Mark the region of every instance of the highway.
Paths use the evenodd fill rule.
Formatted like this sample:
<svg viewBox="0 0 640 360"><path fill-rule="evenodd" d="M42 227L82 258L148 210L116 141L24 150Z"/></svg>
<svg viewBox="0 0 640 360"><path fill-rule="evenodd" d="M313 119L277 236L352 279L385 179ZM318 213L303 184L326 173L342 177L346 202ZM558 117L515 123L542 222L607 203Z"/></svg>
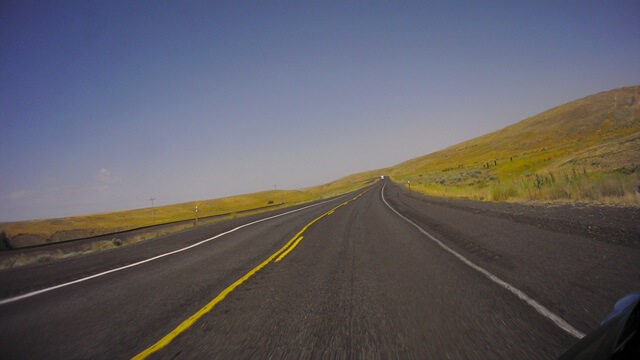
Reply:
<svg viewBox="0 0 640 360"><path fill-rule="evenodd" d="M530 223L458 205L449 206L412 193L385 180L359 191L326 201L199 227L110 251L21 268L0 271L0 352L4 359L84 359L301 358L554 359L600 322L620 296L640 289L640 247Z"/></svg>

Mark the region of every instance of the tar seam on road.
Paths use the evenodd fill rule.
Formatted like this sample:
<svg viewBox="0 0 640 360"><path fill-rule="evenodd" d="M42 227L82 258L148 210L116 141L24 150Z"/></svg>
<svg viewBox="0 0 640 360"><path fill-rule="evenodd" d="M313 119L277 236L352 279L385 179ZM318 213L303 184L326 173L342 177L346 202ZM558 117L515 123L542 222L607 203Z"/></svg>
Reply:
<svg viewBox="0 0 640 360"><path fill-rule="evenodd" d="M209 312L229 294L237 287L243 283L260 270L277 258L276 262L278 262L294 249L303 238L302 234L312 225L324 217L330 215L337 209L355 200L371 189L371 187L353 198L335 207L308 223L281 248L256 267L251 270L239 279L219 293L216 297L199 310L154 344L132 358L133 360L143 359L160 350L169 344L174 339L190 327L203 316Z"/></svg>
<svg viewBox="0 0 640 360"><path fill-rule="evenodd" d="M18 296L0 300L0 305L2 305L17 301L57 289L89 280L95 278L150 262L164 257L179 253L188 250L206 243L228 234L249 226L289 214L337 200L338 199L332 199L304 207L287 212L262 219L245 224L232 229L183 248L159 255L127 265L112 269L92 275L57 285L23 294Z"/></svg>
<svg viewBox="0 0 640 360"><path fill-rule="evenodd" d="M566 321L539 303L517 288L494 275L488 271L472 262L462 255L447 246L414 222L401 214L396 210L385 200L384 195L385 183L381 191L381 196L384 203L395 213L400 217L412 225L442 248L456 257L464 263L482 274L489 279L512 293L532 307L539 313L553 322L557 326L569 334L579 339L585 336L585 334L576 329Z"/></svg>

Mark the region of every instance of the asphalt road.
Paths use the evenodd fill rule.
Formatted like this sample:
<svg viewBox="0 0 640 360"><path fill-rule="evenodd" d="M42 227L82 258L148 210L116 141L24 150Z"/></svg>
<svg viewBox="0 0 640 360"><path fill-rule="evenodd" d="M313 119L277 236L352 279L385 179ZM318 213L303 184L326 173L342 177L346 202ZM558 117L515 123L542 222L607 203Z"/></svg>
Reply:
<svg viewBox="0 0 640 360"><path fill-rule="evenodd" d="M164 359L220 358L328 358L539 359L555 358L577 341L576 335L594 329L620 296L640 288L640 248L624 243L609 242L577 232L559 231L457 206L446 206L409 193L391 183L379 182L357 198L358 192L288 214L289 209L201 227L107 252L0 272L0 353L4 359L62 358L131 358L141 354ZM186 250L144 262L145 260L198 243L245 224L251 224ZM78 280L67 285L37 294L29 293ZM251 222L280 214L280 216L256 223Z"/></svg>

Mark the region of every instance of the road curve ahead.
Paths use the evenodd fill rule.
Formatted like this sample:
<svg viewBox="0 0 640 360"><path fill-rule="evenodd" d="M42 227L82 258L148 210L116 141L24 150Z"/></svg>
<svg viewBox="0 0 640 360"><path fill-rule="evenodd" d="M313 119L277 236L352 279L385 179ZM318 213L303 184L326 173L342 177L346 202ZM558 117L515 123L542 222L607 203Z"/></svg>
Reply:
<svg viewBox="0 0 640 360"><path fill-rule="evenodd" d="M138 358L167 359L218 358L463 358L546 359L556 357L594 327L619 297L640 287L640 248L610 243L566 231L562 233L482 212L437 204L382 180L370 188L293 212L283 211L206 226L108 252L63 261L0 272L0 344L3 358Z"/></svg>

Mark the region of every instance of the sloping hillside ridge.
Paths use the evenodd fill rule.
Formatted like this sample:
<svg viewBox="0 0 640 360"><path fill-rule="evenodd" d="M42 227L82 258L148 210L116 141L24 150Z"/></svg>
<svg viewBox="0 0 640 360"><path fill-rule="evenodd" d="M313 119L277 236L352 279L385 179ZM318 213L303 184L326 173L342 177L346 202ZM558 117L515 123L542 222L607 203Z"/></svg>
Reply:
<svg viewBox="0 0 640 360"><path fill-rule="evenodd" d="M634 192L640 165L640 86L632 86L599 93L556 107L499 130L427 155L406 161L387 170L394 180L403 183L411 182L413 190L436 195L466 197L484 200L541 200L610 201L637 202Z"/></svg>
<svg viewBox="0 0 640 360"><path fill-rule="evenodd" d="M146 208L55 218L0 223L0 250L33 246L98 236L137 229L195 219L195 208L198 207L198 216L204 220L199 223L215 222L291 206L311 201L332 197L362 188L372 183L371 177L353 176L342 178L329 183L301 190L273 190L214 199L194 201ZM139 236L131 242L155 237L159 232L152 228L148 233ZM181 225L165 232L177 231L194 225ZM215 217L215 219L205 219L209 217ZM106 244L108 248L112 244Z"/></svg>

